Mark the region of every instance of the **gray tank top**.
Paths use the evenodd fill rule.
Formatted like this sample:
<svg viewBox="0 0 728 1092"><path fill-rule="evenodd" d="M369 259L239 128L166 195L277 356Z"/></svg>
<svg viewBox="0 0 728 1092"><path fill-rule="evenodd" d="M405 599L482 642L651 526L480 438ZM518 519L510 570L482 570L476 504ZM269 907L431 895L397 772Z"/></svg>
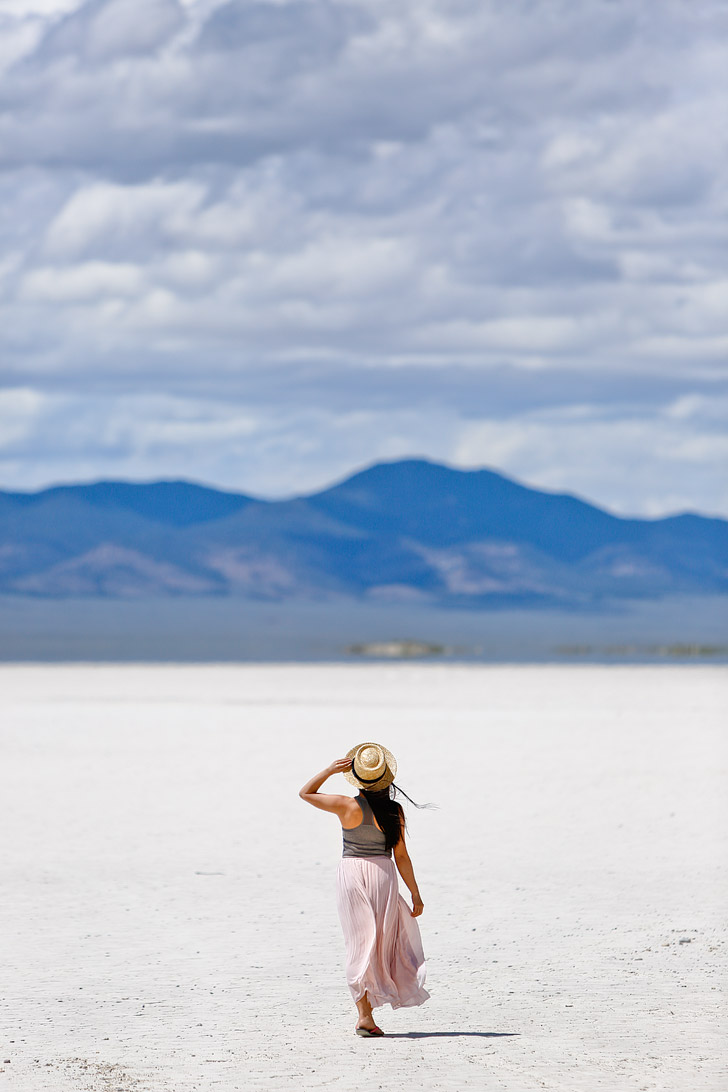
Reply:
<svg viewBox="0 0 728 1092"><path fill-rule="evenodd" d="M385 835L375 824L371 807L363 795L358 795L355 799L360 806L362 813L362 822L358 827L350 829L343 829L343 857L391 857L391 850L387 852Z"/></svg>

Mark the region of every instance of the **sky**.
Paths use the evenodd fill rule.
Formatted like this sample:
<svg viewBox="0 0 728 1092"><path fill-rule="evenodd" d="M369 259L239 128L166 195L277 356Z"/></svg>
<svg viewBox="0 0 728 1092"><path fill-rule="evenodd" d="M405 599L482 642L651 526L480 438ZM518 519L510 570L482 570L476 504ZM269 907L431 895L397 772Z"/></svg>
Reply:
<svg viewBox="0 0 728 1092"><path fill-rule="evenodd" d="M538 488L573 492L619 514L658 516L687 509L728 517L728 0L89 0L0 0L0 489L28 490L63 481L183 478L272 498L311 492L381 459L423 456L463 468L487 466Z"/></svg>

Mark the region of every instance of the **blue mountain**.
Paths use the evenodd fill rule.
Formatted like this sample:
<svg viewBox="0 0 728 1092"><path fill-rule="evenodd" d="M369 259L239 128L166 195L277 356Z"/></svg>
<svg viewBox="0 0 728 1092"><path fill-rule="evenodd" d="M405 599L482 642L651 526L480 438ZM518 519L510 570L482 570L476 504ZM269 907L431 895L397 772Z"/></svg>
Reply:
<svg viewBox="0 0 728 1092"><path fill-rule="evenodd" d="M9 511L13 506L30 508L54 499L75 498L99 509L111 510L115 509L133 512L155 522L181 527L223 517L243 508L254 500L244 494L222 491L183 481L160 481L147 484L116 481L102 481L97 483L58 486L32 493L0 493L0 502L4 501Z"/></svg>
<svg viewBox="0 0 728 1092"><path fill-rule="evenodd" d="M273 599L349 597L385 600L422 600L443 605L503 606L554 603L577 607L625 597L657 597L680 592L711 593L728 591L728 521L689 514L654 520L622 519L573 496L530 489L492 470L461 471L418 458L374 465L321 492L287 501L267 501L181 481L144 484L113 482L60 486L32 493L0 493L0 591L20 595L53 596L226 595Z"/></svg>

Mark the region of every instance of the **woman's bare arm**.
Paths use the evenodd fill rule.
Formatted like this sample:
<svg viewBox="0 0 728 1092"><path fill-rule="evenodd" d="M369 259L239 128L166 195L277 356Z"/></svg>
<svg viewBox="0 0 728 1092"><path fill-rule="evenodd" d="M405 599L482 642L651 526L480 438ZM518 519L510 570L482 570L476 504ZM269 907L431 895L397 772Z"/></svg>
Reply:
<svg viewBox="0 0 728 1092"><path fill-rule="evenodd" d="M311 778L299 791L299 796L304 800L317 808L337 814L341 820L350 816L353 808L359 809L353 798L345 795L323 794L318 791L327 779L335 774L351 767L350 759L339 759L318 774Z"/></svg>
<svg viewBox="0 0 728 1092"><path fill-rule="evenodd" d="M403 881L409 890L412 898L413 907L411 914L414 918L422 914L424 907L415 877L414 870L405 842L404 829L400 838L393 851L396 866Z"/></svg>

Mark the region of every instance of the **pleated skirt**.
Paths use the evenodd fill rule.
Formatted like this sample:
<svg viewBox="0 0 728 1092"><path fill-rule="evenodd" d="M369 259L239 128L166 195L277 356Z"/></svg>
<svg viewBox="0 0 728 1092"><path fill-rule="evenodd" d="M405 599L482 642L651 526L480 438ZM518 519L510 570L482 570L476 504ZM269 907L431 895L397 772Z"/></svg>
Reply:
<svg viewBox="0 0 728 1092"><path fill-rule="evenodd" d="M354 1002L360 1000L366 992L373 1009L389 1003L394 1008L421 1005L431 996L424 988L426 968L419 926L399 892L396 867L392 859L384 856L368 858L349 857L341 859L337 874L337 904L346 946L346 977Z"/></svg>

